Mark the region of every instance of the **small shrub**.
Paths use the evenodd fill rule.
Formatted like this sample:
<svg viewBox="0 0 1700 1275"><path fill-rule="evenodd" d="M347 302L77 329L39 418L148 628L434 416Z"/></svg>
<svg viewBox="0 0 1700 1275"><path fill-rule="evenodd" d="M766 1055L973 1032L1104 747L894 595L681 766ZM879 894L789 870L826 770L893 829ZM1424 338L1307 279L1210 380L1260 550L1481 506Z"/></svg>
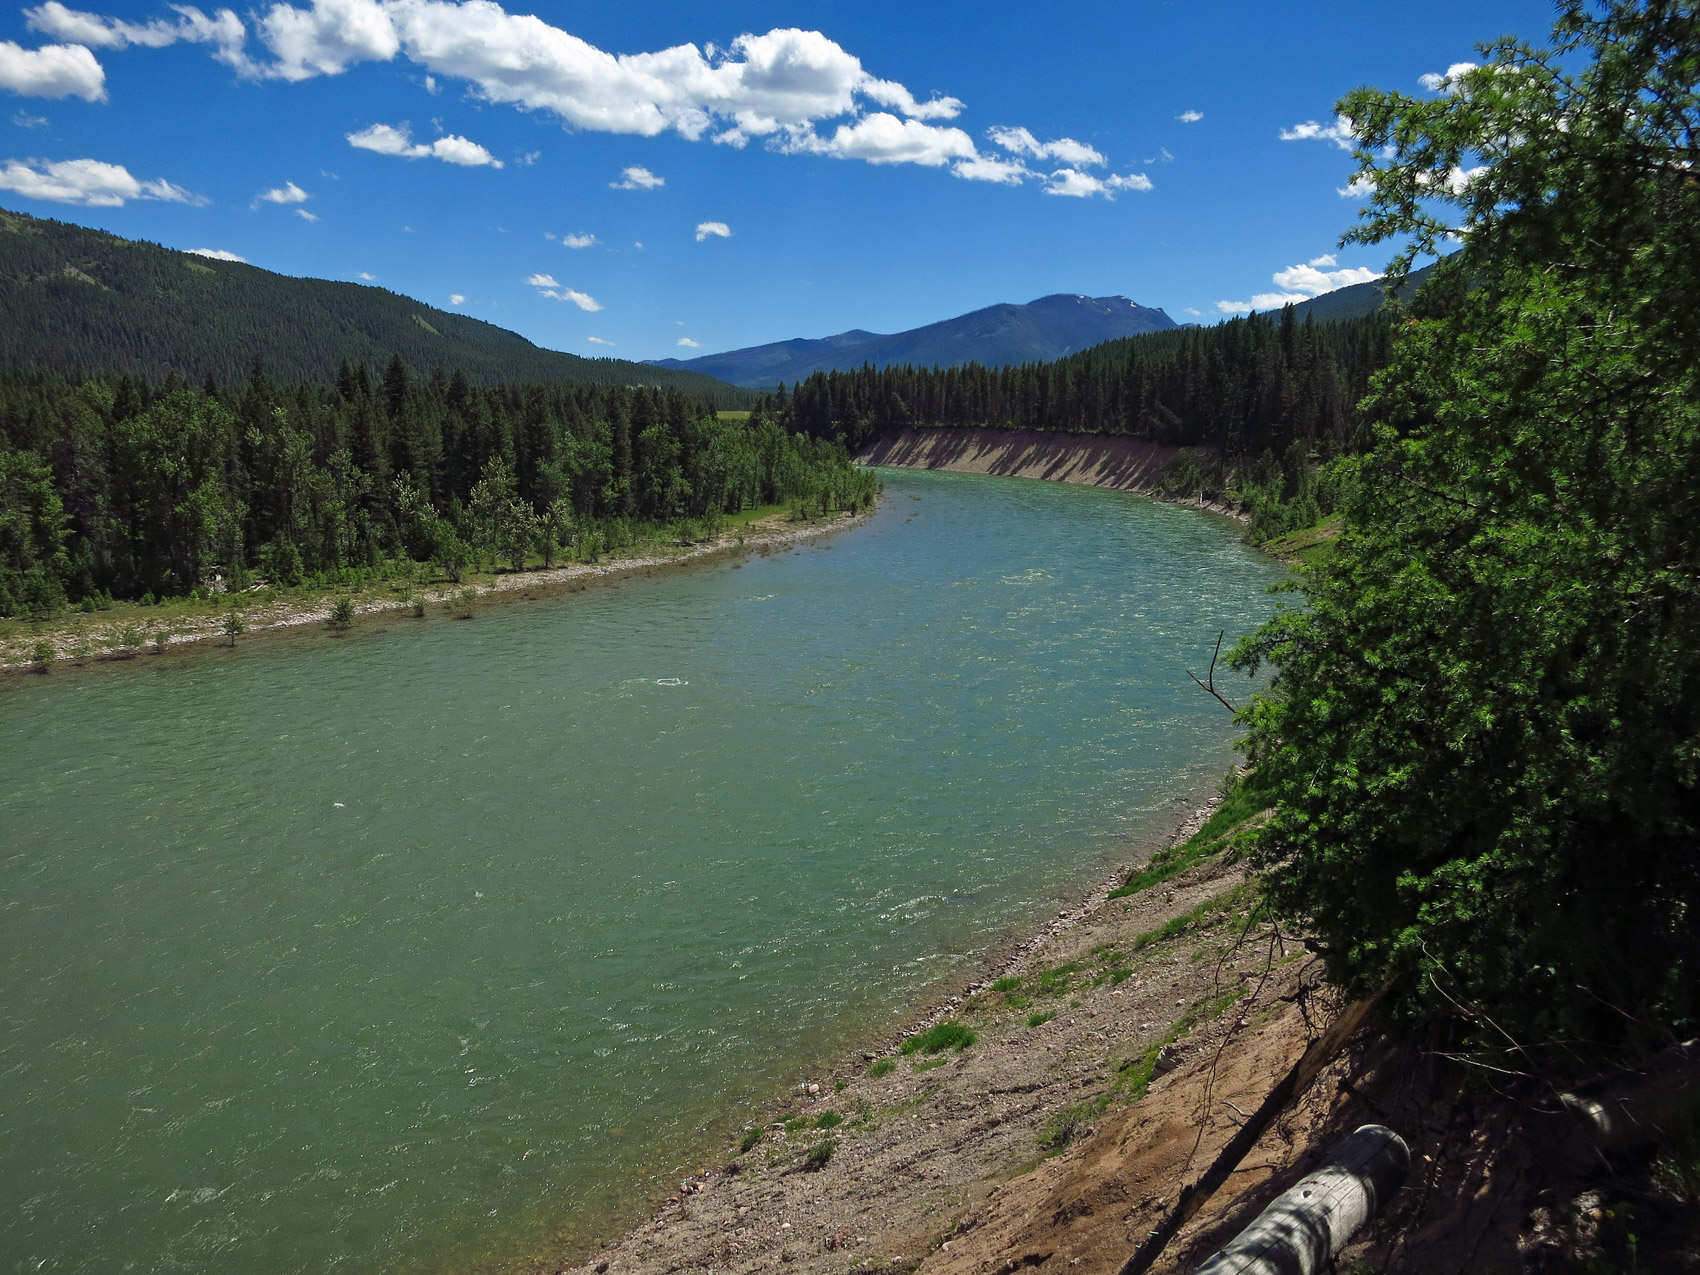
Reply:
<svg viewBox="0 0 1700 1275"><path fill-rule="evenodd" d="M170 628L155 629L150 636L155 654L164 654L168 648L173 632Z"/></svg>
<svg viewBox="0 0 1700 1275"><path fill-rule="evenodd" d="M129 624L121 627L112 638L113 649L126 658L134 656L142 647L146 640L144 631L139 625Z"/></svg>
<svg viewBox="0 0 1700 1275"><path fill-rule="evenodd" d="M156 605L156 599L154 594L150 591L143 594L139 601L139 605L146 607L151 607Z"/></svg>
<svg viewBox="0 0 1700 1275"><path fill-rule="evenodd" d="M739 1154L746 1154L759 1143L764 1135L764 1131L759 1127L751 1127L746 1132L740 1144Z"/></svg>
<svg viewBox="0 0 1700 1275"><path fill-rule="evenodd" d="M818 1171L822 1169L829 1163L836 1151L836 1144L833 1140L829 1139L817 1144L809 1150L804 1159L804 1168L809 1171Z"/></svg>
<svg viewBox="0 0 1700 1275"><path fill-rule="evenodd" d="M353 625L355 616L354 604L352 598L347 596L338 597L333 604L328 622L329 626L338 629L347 629Z"/></svg>
<svg viewBox="0 0 1700 1275"><path fill-rule="evenodd" d="M413 597L411 601L412 615L416 618L421 618L425 616L426 612L426 603L424 598L420 597Z"/></svg>
<svg viewBox="0 0 1700 1275"><path fill-rule="evenodd" d="M475 615L477 594L474 588L467 588L460 591L445 602L445 607L455 619L470 620Z"/></svg>
<svg viewBox="0 0 1700 1275"><path fill-rule="evenodd" d="M888 1057L876 1060L868 1067L865 1074L871 1078L878 1078L886 1075L895 1070L897 1063L895 1059Z"/></svg>
<svg viewBox="0 0 1700 1275"><path fill-rule="evenodd" d="M839 1112L830 1110L825 1112L816 1120L815 1125L816 1129L831 1129L843 1123L844 1118Z"/></svg>
<svg viewBox="0 0 1700 1275"><path fill-rule="evenodd" d="M246 632L247 627L245 618L239 610L234 608L224 616L222 624L222 631L228 640L230 646L235 647L237 637Z"/></svg>
<svg viewBox="0 0 1700 1275"><path fill-rule="evenodd" d="M948 1049L962 1050L972 1045L977 1038L976 1034L964 1024L954 1019L936 1024L902 1043L901 1052L906 1055L922 1052L936 1054Z"/></svg>
<svg viewBox="0 0 1700 1275"><path fill-rule="evenodd" d="M37 672L44 673L48 672L57 657L57 651L52 642L46 639L40 639L31 646L30 657L31 663Z"/></svg>

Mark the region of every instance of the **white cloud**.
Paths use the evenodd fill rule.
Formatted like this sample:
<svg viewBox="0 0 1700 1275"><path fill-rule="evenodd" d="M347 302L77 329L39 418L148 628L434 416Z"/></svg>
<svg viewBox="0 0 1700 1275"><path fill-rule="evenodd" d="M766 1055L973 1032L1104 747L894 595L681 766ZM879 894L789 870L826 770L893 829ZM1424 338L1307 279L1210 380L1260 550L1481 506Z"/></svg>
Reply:
<svg viewBox="0 0 1700 1275"><path fill-rule="evenodd" d="M552 286L543 288L539 294L545 297L574 304L583 311L594 312L602 310L604 307L588 294L555 284ZM533 283L538 277L546 278L548 276L534 276Z"/></svg>
<svg viewBox="0 0 1700 1275"><path fill-rule="evenodd" d="M526 281L528 286L543 288L557 288L561 286L551 275L544 273L538 273L529 277Z"/></svg>
<svg viewBox="0 0 1700 1275"><path fill-rule="evenodd" d="M830 138L822 138L810 132L795 135L780 145L783 150L858 159L875 164L911 163L931 167L943 166L954 160L973 160L979 158L973 140L961 129L933 126L911 119L901 120L887 112L875 112L852 123L839 125Z"/></svg>
<svg viewBox="0 0 1700 1275"><path fill-rule="evenodd" d="M1199 111L1190 109L1175 117L1179 122L1188 123L1193 123L1201 121L1205 115Z"/></svg>
<svg viewBox="0 0 1700 1275"><path fill-rule="evenodd" d="M130 200L155 200L201 205L208 201L183 188L162 180L144 181L135 178L123 166L90 159L51 161L34 159L25 161L11 160L0 163L0 189L34 199L91 207L120 207Z"/></svg>
<svg viewBox="0 0 1700 1275"><path fill-rule="evenodd" d="M20 110L12 116L12 121L15 126L27 129L34 129L46 127L50 122L47 117L29 115L26 111Z"/></svg>
<svg viewBox="0 0 1700 1275"><path fill-rule="evenodd" d="M256 202L267 202L281 205L304 204L311 196L292 181L286 181L284 186L263 191L256 198Z"/></svg>
<svg viewBox="0 0 1700 1275"><path fill-rule="evenodd" d="M1337 116L1333 123L1325 125L1315 121L1308 121L1297 125L1290 129L1282 129L1279 134L1280 140L1321 140L1330 142L1341 149L1349 151L1353 149L1357 136L1353 122L1344 116Z"/></svg>
<svg viewBox="0 0 1700 1275"><path fill-rule="evenodd" d="M665 179L657 176L641 166L632 166L622 170L622 181L610 183L610 187L614 189L636 190L641 189L645 190L658 188L665 185Z"/></svg>
<svg viewBox="0 0 1700 1275"><path fill-rule="evenodd" d="M593 234L566 233L561 236L560 241L563 246L572 249L584 249L598 244L600 240Z"/></svg>
<svg viewBox="0 0 1700 1275"><path fill-rule="evenodd" d="M1112 200L1116 190L1150 191L1154 186L1144 174L1113 175L1102 178L1070 168L1064 168L1050 174L1044 189L1045 193L1053 195L1084 198L1099 195Z"/></svg>
<svg viewBox="0 0 1700 1275"><path fill-rule="evenodd" d="M613 341L607 340L594 336L590 336L586 339L593 344L607 346L612 346L615 344Z"/></svg>
<svg viewBox="0 0 1700 1275"><path fill-rule="evenodd" d="M461 294L451 294L449 298L449 303L453 306L460 306L464 304L466 300L465 296Z"/></svg>
<svg viewBox="0 0 1700 1275"><path fill-rule="evenodd" d="M315 223L321 220L319 216L303 208L294 209L295 215L311 223Z"/></svg>
<svg viewBox="0 0 1700 1275"><path fill-rule="evenodd" d="M358 273L357 277L366 282L375 282L376 276L366 271L362 271Z"/></svg>
<svg viewBox="0 0 1700 1275"><path fill-rule="evenodd" d="M521 166L533 166L541 156L542 151L531 151L521 154L515 162Z"/></svg>
<svg viewBox="0 0 1700 1275"><path fill-rule="evenodd" d="M676 343L677 347L700 348L699 343L694 340L687 337L680 337Z"/></svg>
<svg viewBox="0 0 1700 1275"><path fill-rule="evenodd" d="M219 56L227 61L244 43L246 32L241 20L228 8L220 9L210 18L194 6L173 4L178 20L155 19L142 25L71 9L55 0L23 11L28 27L51 37L84 47L119 50L133 45L158 49L181 41L219 46Z"/></svg>
<svg viewBox="0 0 1700 1275"><path fill-rule="evenodd" d="M1374 182L1368 175L1360 173L1354 176L1345 188L1337 188L1337 193L1343 198L1353 198L1366 199L1373 195L1375 188Z"/></svg>
<svg viewBox="0 0 1700 1275"><path fill-rule="evenodd" d="M345 136L351 146L381 154L411 159L434 157L459 166L491 166L499 169L504 167L503 162L494 158L484 146L457 135L445 135L428 144L412 142L409 127L405 124L399 127L379 123Z"/></svg>
<svg viewBox="0 0 1700 1275"><path fill-rule="evenodd" d="M1051 159L1072 167L1083 165L1101 166L1107 162L1104 155L1089 145L1065 137L1043 144L1025 127L991 127L987 135L995 143L1007 151L1037 159Z"/></svg>
<svg viewBox="0 0 1700 1275"><path fill-rule="evenodd" d="M86 47L73 44L54 44L31 50L10 41L0 40L0 88L23 96L61 99L74 96L93 102L105 101L104 69Z"/></svg>
<svg viewBox="0 0 1700 1275"><path fill-rule="evenodd" d="M698 224L696 228L696 241L700 243L711 237L729 238L733 233L727 223L715 221L706 221Z"/></svg>
<svg viewBox="0 0 1700 1275"><path fill-rule="evenodd" d="M185 250L188 254L221 261L239 263L245 263L246 259L237 254L226 250L206 248Z"/></svg>
<svg viewBox="0 0 1700 1275"><path fill-rule="evenodd" d="M256 60L246 52L247 27L229 8L210 18L188 5L172 5L179 18L141 25L70 10L53 0L34 10L40 25L83 47L80 56L98 72L86 48L195 39L218 46L215 55L249 77L294 81L342 73L359 62L406 58L421 69L428 92L449 76L467 82L482 100L552 114L572 129L649 137L668 132L739 148L758 138L777 151L950 169L966 179L1014 185L1046 174L980 154L966 132L930 123L957 118L965 106L948 94L920 100L904 85L872 75L857 57L821 32L790 27L739 36L728 46L681 44L654 52L611 54L536 16L510 13L496 0L274 0L251 12L252 33L271 58ZM994 129L994 140L1014 155L1051 161L1073 171L1107 162L1096 148L1067 137L1041 142L1026 128ZM427 153L456 164L501 166L483 147L459 137L444 137L422 152L411 139L360 133L388 153L416 157ZM664 183L644 168L627 168L617 189L651 189ZM1137 179L1104 179L1090 194L1137 187ZM1052 193L1081 193L1082 183L1052 174Z"/></svg>
<svg viewBox="0 0 1700 1275"><path fill-rule="evenodd" d="M969 180L984 181L1010 185L1019 185L1031 178L1043 176L1018 159L1006 160L993 156L981 155L973 159L960 161L951 170L955 176Z"/></svg>
<svg viewBox="0 0 1700 1275"><path fill-rule="evenodd" d="M1272 280L1281 291L1255 294L1249 301L1217 301L1217 309L1224 313L1242 313L1277 309L1350 285L1372 282L1380 276L1375 271L1360 267L1340 268L1334 255L1324 253L1305 264L1291 266L1272 274Z"/></svg>
<svg viewBox="0 0 1700 1275"><path fill-rule="evenodd" d="M1433 92L1445 92L1456 95L1460 87L1457 82L1461 77L1469 72L1477 69L1478 64L1466 61L1451 64L1443 74L1429 73L1419 76L1419 83L1426 89Z"/></svg>

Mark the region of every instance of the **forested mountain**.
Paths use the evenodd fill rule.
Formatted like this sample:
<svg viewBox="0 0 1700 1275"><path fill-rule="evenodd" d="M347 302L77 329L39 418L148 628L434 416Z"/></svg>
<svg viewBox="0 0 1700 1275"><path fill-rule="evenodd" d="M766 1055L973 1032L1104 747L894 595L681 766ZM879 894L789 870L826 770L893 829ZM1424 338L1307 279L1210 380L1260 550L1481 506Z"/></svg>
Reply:
<svg viewBox="0 0 1700 1275"><path fill-rule="evenodd" d="M1385 280L1377 279L1366 283L1347 286L1293 305L1294 312L1301 319L1309 317L1319 321L1336 321L1361 318L1379 310L1386 301ZM1409 299L1428 278L1434 269L1432 265L1409 273L1399 292L1400 300Z"/></svg>
<svg viewBox="0 0 1700 1275"><path fill-rule="evenodd" d="M361 365L345 366L335 386L280 385L260 375L229 388L125 379L74 383L57 377L15 374L0 381L0 615L49 614L65 602L103 594L133 597L187 593L218 575L238 585L253 571L272 583L335 582L348 573L398 559L433 562L454 579L468 562L544 558L571 543L582 556L631 541L639 524L714 519L748 506L789 502L812 510L844 508L872 501L875 479L851 466L841 444L790 434L759 412L750 420L720 420L704 401L673 391L537 383L480 389L462 374L415 381L398 358L376 385Z"/></svg>
<svg viewBox="0 0 1700 1275"><path fill-rule="evenodd" d="M1294 441L1329 456L1354 448L1358 423L1355 405L1367 387L1369 374L1388 360L1390 324L1379 315L1338 323L1300 320L1291 306L1277 315L1252 315L1209 328L1187 328L1114 340L1056 361L993 369L974 364L951 368L896 367L816 374L779 399L779 409L791 427L816 435L843 438L852 449L878 434L912 426L973 426L1118 434L1238 456L1283 453Z"/></svg>
<svg viewBox="0 0 1700 1275"><path fill-rule="evenodd" d="M472 384L547 382L660 387L706 395L722 406L748 406L750 395L703 374L612 359L587 359L538 347L517 333L372 286L286 276L241 263L210 259L73 225L0 210L0 368L57 373L72 377L132 375L159 381L170 375L229 382L245 378L257 362L267 374L284 381L332 382L344 361L383 367L396 355L416 378L438 370L462 372Z"/></svg>
<svg viewBox="0 0 1700 1275"><path fill-rule="evenodd" d="M697 370L747 387L768 387L800 381L817 372L900 365L948 367L976 363L988 368L1055 359L1117 337L1174 329L1177 325L1163 310L1140 306L1124 297L1091 298L1073 294L1057 294L1024 305L1002 304L897 334L881 335L856 330L817 340L795 340L681 361L664 359L655 366Z"/></svg>

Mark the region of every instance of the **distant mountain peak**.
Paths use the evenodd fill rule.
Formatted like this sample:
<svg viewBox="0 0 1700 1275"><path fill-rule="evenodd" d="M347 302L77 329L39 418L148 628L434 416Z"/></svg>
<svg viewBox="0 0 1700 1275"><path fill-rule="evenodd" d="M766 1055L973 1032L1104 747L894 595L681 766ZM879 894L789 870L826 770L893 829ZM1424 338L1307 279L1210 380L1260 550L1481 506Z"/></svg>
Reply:
<svg viewBox="0 0 1700 1275"><path fill-rule="evenodd" d="M880 368L894 365L953 366L974 362L993 367L1053 360L1112 339L1178 327L1162 309L1144 307L1124 296L1093 297L1058 292L1022 305L1003 303L896 334L883 335L856 329L824 338L783 341L684 360L657 360L655 365L701 372L754 389L800 381L817 371L851 370L868 363Z"/></svg>

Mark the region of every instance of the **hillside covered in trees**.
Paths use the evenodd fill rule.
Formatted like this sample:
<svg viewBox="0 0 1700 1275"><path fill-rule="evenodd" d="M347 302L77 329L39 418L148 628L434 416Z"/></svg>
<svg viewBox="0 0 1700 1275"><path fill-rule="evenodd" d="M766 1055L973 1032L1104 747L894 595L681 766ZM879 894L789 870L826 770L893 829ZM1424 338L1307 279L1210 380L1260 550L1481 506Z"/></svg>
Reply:
<svg viewBox="0 0 1700 1275"><path fill-rule="evenodd" d="M375 384L362 365L345 365L334 386L284 386L258 375L228 388L129 379L76 381L18 374L0 382L0 615L43 615L79 598L185 594L220 576L237 587L253 572L276 584L327 581L398 558L434 563L452 578L472 563L519 562L569 551L585 557L630 542L641 525L686 521L685 535L747 507L787 503L803 511L860 507L873 500L875 480L850 464L842 444L790 434L766 416L724 421L703 401L674 391L540 384L480 388L463 374L415 380L398 358Z"/></svg>
<svg viewBox="0 0 1700 1275"><path fill-rule="evenodd" d="M287 276L252 266L172 250L53 220L0 210L0 367L81 377L131 375L161 381L170 376L230 383L246 377L257 364L279 381L330 383L344 361L384 367L396 356L414 377L459 370L474 385L544 382L654 387L704 395L721 407L748 407L755 396L704 374L613 359L590 359L540 348L518 334L465 315L443 311L378 287Z"/></svg>

